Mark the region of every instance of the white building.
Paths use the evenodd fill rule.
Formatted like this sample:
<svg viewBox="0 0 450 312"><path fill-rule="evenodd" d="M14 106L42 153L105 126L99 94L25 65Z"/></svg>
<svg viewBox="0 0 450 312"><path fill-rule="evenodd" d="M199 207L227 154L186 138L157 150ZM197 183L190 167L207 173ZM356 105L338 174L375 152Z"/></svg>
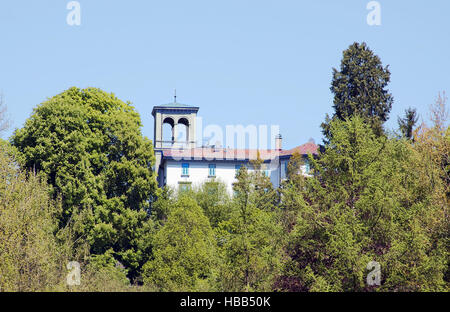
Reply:
<svg viewBox="0 0 450 312"><path fill-rule="evenodd" d="M296 150L306 158L308 153L317 154L318 146L311 142L302 145L289 150L283 150L281 134L276 137L275 149L266 150L234 149L213 146L197 147L195 137L197 112L200 108L177 103L176 100L172 103L153 107L152 114L154 118L154 144L156 159L155 167L158 171L158 183L160 187L167 185L175 189L181 189L201 184L207 181L219 180L225 183L231 194L234 181L236 183L236 173L243 164L251 171L252 170L251 161L256 159L258 154L264 162L263 167L266 175L270 177L274 187L278 187L286 175L288 161ZM180 141L175 139L178 135L177 131L180 124L186 128L186 138ZM171 139L163 140L163 129L165 124L170 125L171 133ZM307 174L309 170L307 162L302 171Z"/></svg>

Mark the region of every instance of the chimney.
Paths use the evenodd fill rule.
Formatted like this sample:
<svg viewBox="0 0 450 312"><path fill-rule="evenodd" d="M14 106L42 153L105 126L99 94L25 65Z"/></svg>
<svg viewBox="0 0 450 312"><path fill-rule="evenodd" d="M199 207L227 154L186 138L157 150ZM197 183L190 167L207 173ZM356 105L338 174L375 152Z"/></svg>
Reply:
<svg viewBox="0 0 450 312"><path fill-rule="evenodd" d="M276 150L282 150L282 138L281 134L278 134L275 138L275 146Z"/></svg>

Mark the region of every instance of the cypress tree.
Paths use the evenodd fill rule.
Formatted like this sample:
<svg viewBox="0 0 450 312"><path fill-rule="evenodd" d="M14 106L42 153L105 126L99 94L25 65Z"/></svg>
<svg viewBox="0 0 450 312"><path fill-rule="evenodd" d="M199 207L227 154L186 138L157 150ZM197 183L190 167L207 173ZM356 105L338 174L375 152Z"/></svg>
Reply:
<svg viewBox="0 0 450 312"><path fill-rule="evenodd" d="M416 109L410 108L408 108L405 112L405 117L403 118L398 117L398 122L399 128L403 136L404 137L410 140L413 138L413 130L418 120L418 115L417 117Z"/></svg>
<svg viewBox="0 0 450 312"><path fill-rule="evenodd" d="M383 134L382 124L388 120L394 98L387 88L390 78L390 72L388 66L384 67L379 57L373 53L365 43L360 44L355 42L346 50L343 53L340 70L333 68L333 77L331 87L331 91L334 95L334 114L331 119L327 114L325 123L322 123L323 132L327 140L331 139L329 125L330 121L335 119L344 120L353 116L358 115L364 118L371 126L377 135Z"/></svg>

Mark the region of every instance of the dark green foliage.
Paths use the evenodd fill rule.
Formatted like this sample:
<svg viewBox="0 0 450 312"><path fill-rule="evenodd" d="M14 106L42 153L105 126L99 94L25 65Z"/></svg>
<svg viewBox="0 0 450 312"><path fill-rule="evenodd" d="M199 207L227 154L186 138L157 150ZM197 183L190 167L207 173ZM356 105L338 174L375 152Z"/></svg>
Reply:
<svg viewBox="0 0 450 312"><path fill-rule="evenodd" d="M225 184L219 181L210 181L204 183L195 191L194 196L198 204L203 210L204 214L208 217L210 223L213 228L217 227L220 222L224 221L229 219L231 211L231 199L228 193L227 188Z"/></svg>
<svg viewBox="0 0 450 312"><path fill-rule="evenodd" d="M375 135L371 127L357 116L345 121L336 120L330 124L331 140L317 160L311 160L314 169L319 175L306 180L304 191L298 193L298 209L296 225L291 233L287 250L291 259L285 263L285 272L281 276L278 285L281 289L301 291L367 291L373 289L366 284L367 264L371 261L379 261L382 269L382 284L379 290L402 291L445 290L442 272L446 265L446 251L442 241L435 240L434 234L440 227L441 206L434 198L431 184L421 177L420 158L407 142Z"/></svg>
<svg viewBox="0 0 450 312"><path fill-rule="evenodd" d="M304 206L304 202L303 197L299 196L304 190L305 184L305 176L302 174L301 167L305 162L303 156L298 153L294 153L289 161L287 171L287 179L281 183L280 190L280 195L281 199L280 206L281 221L285 232L288 233L292 230L296 222L299 211L299 208Z"/></svg>
<svg viewBox="0 0 450 312"><path fill-rule="evenodd" d="M5 142L0 142L0 291L121 291L129 289L129 283L124 271L117 268L116 263L109 253L98 257L89 258L89 251L76 244L72 234L77 228L83 225L85 211L81 214L75 212L67 227L59 228L58 219L62 208L59 201L55 201L50 198L48 187L43 176L33 173L27 173L19 169L14 149ZM81 286L68 287L66 283L67 271L66 266L69 261L79 261L81 266Z"/></svg>
<svg viewBox="0 0 450 312"><path fill-rule="evenodd" d="M387 66L383 68L380 58L371 51L364 42L360 44L356 42L343 52L340 70L333 68L333 78L331 87L331 91L334 95L334 113L331 119L327 114L326 121L322 124L323 132L326 138L330 140L330 131L329 127L330 121L335 119L344 120L349 117L356 115L363 117L371 126L377 135L383 133L382 124L388 120L393 101L391 93L387 90L387 86L390 80L390 72Z"/></svg>
<svg viewBox="0 0 450 312"><path fill-rule="evenodd" d="M400 130L411 141L383 134L382 125L389 113L392 97L385 89L390 74L366 46L355 44L345 52L341 72L334 72L335 115L324 123L326 144L317 157L293 154L288 165L287 179L276 190L264 174L267 164L259 158L239 170L232 197L223 183L214 179L185 190L157 189L153 170L154 157L151 142L141 136L139 116L130 105L97 89L71 89L48 100L38 107L22 129L15 132L11 144L0 139L0 286L2 290L59 291L313 291L449 291L449 186L450 133L444 99L439 97L432 111L433 126L422 125L415 129L416 110L407 110L405 118L399 120ZM65 283L67 261L81 262L82 285L70 288ZM370 260L381 264L381 286L368 286L366 280ZM311 175L306 176L300 171L307 160L311 167Z"/></svg>
<svg viewBox="0 0 450 312"><path fill-rule="evenodd" d="M281 259L282 237L282 228L278 222L276 206L274 204L277 200L277 195L268 179L259 170L249 173L246 167L241 167L234 188L235 195L230 219L220 223L216 232L221 258L220 279L221 289L225 291L270 291L275 276L279 273ZM261 165L256 162L256 166Z"/></svg>
<svg viewBox="0 0 450 312"><path fill-rule="evenodd" d="M162 291L172 291L213 290L214 280L214 269L217 265L216 244L213 233L208 220L201 209L193 199L188 196L180 196L180 197L170 211L166 222L158 232L153 239L153 258L143 266L144 284L153 286Z"/></svg>
<svg viewBox="0 0 450 312"><path fill-rule="evenodd" d="M170 212L171 208L175 206L175 200L174 191L168 187L163 187L160 196L158 196L157 200L152 203L151 210L151 216L154 221L159 224L164 224Z"/></svg>
<svg viewBox="0 0 450 312"><path fill-rule="evenodd" d="M418 115L417 117L416 109L410 108L408 108L405 112L405 117L402 118L398 117L398 123L400 131L404 137L410 140L414 139L413 138L413 131L416 124L418 120Z"/></svg>
<svg viewBox="0 0 450 312"><path fill-rule="evenodd" d="M70 218L75 208L92 209L92 214L79 234L90 244L92 253L100 255L112 249L116 257L130 269L131 277L136 275L138 267L146 260L140 248L142 238L148 230L147 215L150 201L157 192L155 175L152 169L155 160L151 141L141 135L141 122L139 116L130 103L124 103L113 95L94 88L83 89L71 88L39 105L25 124L23 128L16 131L11 141L23 156L26 169L44 173L48 178L48 182L52 187L53 197L61 196L63 209L60 225L64 226Z"/></svg>

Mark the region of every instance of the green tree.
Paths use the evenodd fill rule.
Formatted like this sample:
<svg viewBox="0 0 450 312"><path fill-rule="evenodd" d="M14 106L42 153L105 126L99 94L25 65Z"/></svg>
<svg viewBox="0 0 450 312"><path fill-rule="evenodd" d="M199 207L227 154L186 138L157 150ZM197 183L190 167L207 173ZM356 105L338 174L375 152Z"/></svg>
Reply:
<svg viewBox="0 0 450 312"><path fill-rule="evenodd" d="M296 222L299 211L299 208L305 205L303 197L298 195L304 191L305 183L305 177L302 172L302 166L306 162L302 155L297 152L295 152L290 159L288 163L286 178L281 184L280 189L280 198L281 196L280 207L281 218L285 233L286 232L290 232L293 228Z"/></svg>
<svg viewBox="0 0 450 312"><path fill-rule="evenodd" d="M153 258L143 266L143 279L146 286L153 286L162 291L206 291L213 290L215 279L214 269L217 264L216 244L212 230L208 220L196 202L190 196L184 195L179 198L175 205L170 211L166 222L162 228L158 231L153 240Z"/></svg>
<svg viewBox="0 0 450 312"><path fill-rule="evenodd" d="M219 181L209 181L202 184L199 188L194 191L194 196L198 204L203 210L204 213L208 218L212 227L215 228L217 227L219 223L228 219L231 211L231 199L227 190L227 186L223 182Z"/></svg>
<svg viewBox="0 0 450 312"><path fill-rule="evenodd" d="M171 188L167 186L163 187L161 194L158 198L152 205L152 217L158 224L164 224L170 211L175 205L177 198L188 196L194 199L202 209L204 214L208 218L212 228L217 227L220 222L229 219L231 208L231 197L228 192L226 184L219 180L212 180L181 191L175 191Z"/></svg>
<svg viewBox="0 0 450 312"><path fill-rule="evenodd" d="M19 170L11 151L5 143L0 143L0 291L44 291L57 283L61 273L59 266L64 256L53 233L57 230L57 223L54 218L58 213L58 205L49 198L47 186L40 177L34 174L29 175Z"/></svg>
<svg viewBox="0 0 450 312"><path fill-rule="evenodd" d="M317 160L310 159L316 175L306 181L304 191L298 194L299 211L296 224L290 235L287 251L290 259L286 263L277 285L281 289L301 291L368 291L374 288L366 284L367 264L371 261L380 262L382 271L382 285L377 290L399 291L444 290L443 273L446 267L444 241L435 238L434 234L441 226L442 206L435 202L431 184L421 178L423 164L409 142L376 135L371 127L359 115L345 121L335 120L330 125L331 139Z"/></svg>
<svg viewBox="0 0 450 312"><path fill-rule="evenodd" d="M167 218L173 206L175 206L176 202L175 192L171 188L166 185L162 188L160 196L158 196L157 200L152 203L151 210L151 214L152 220L159 225L163 225L167 220Z"/></svg>
<svg viewBox="0 0 450 312"><path fill-rule="evenodd" d="M282 240L282 231L275 204L277 200L277 195L272 186L269 179L258 169L261 164L257 160L255 170L250 174L244 165L238 172L237 181L234 185L235 195L230 219L220 223L216 233L222 261L220 273L221 290L226 291L270 291L275 277L280 267Z"/></svg>
<svg viewBox="0 0 450 312"><path fill-rule="evenodd" d="M364 42L360 44L355 42L348 49L343 52L343 58L341 62L340 70L333 68L333 75L331 91L334 95L334 113L331 119L327 114L326 121L322 124L323 132L326 138L330 140L330 121L335 119L344 120L355 115L359 115L367 121L378 135L383 133L382 124L388 120L393 100L391 93L387 90L387 86L390 80L390 72L387 66L383 68L380 58L372 52Z"/></svg>
<svg viewBox="0 0 450 312"><path fill-rule="evenodd" d="M420 158L422 166L415 169L420 175L420 179L424 185L427 185L429 190L433 192L433 203L441 207L441 214L437 219L438 230L434 232L436 242L443 242L447 248L447 261L448 265L445 275L446 284L450 286L450 213L449 209L450 205L450 138L449 113L447 105L447 99L444 92L444 95L439 94L434 104L430 106L430 113L431 125L423 123L418 127L414 133L414 149L418 154Z"/></svg>
<svg viewBox="0 0 450 312"><path fill-rule="evenodd" d="M104 266L95 265L99 262L95 257L89 260L89 251L75 243L74 230L84 222L85 216L76 212L67 226L61 229L58 228L58 217L62 208L59 200L52 200L44 177L35 173L27 173L20 169L15 157L16 151L5 142L0 142L0 291L109 291L121 291L129 289L129 282L126 278L124 271L120 270L110 263ZM67 271L66 266L69 261L78 261L81 266L81 285L69 287L66 283Z"/></svg>
<svg viewBox="0 0 450 312"><path fill-rule="evenodd" d="M22 129L16 130L11 140L24 158L25 168L46 174L54 198L61 195L63 211L60 219L62 227L66 224L77 207L84 209L92 208L92 215L79 234L89 242L93 255L101 255L111 248L114 252L114 256L130 269L130 277L136 276L138 267L146 261L144 253L138 249L142 238L147 231L147 212L151 200L158 193L155 175L152 169L155 160L151 141L141 135L141 122L138 114L130 103L124 103L115 96L94 88L83 89L72 88L49 99L37 107Z"/></svg>
<svg viewBox="0 0 450 312"><path fill-rule="evenodd" d="M413 134L414 128L418 120L416 109L410 108L408 108L405 112L405 117L402 118L398 117L398 123L400 131L404 137L410 140L414 139L413 138Z"/></svg>

